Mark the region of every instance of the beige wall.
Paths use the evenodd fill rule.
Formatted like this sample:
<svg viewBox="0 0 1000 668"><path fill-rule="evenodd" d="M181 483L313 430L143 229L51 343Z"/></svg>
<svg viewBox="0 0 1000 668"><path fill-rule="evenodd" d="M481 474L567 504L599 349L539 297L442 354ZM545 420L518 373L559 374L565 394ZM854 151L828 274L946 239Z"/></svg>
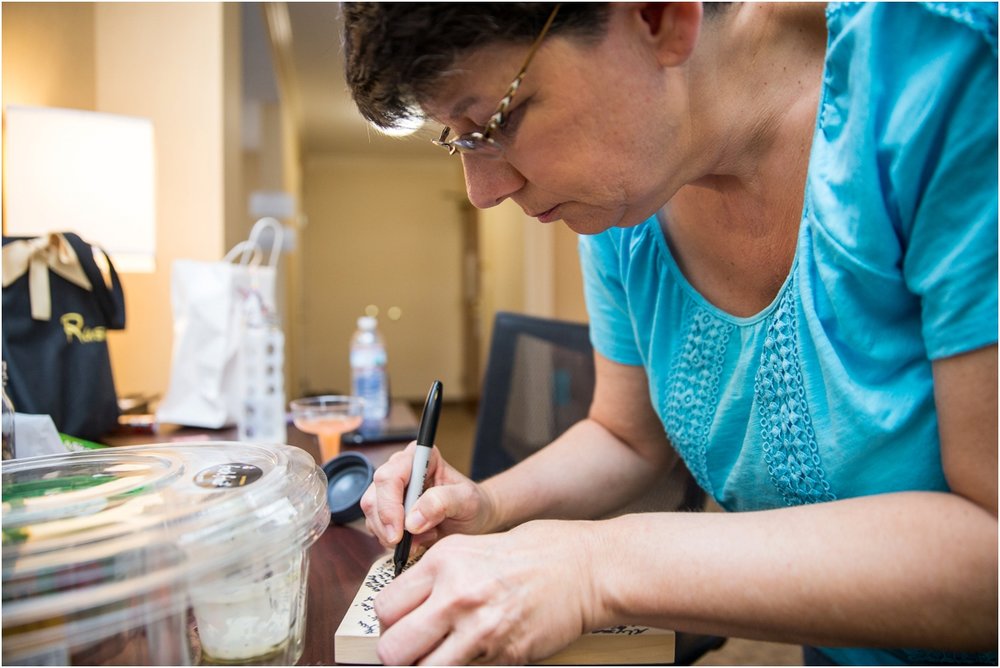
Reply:
<svg viewBox="0 0 1000 668"><path fill-rule="evenodd" d="M323 154L305 160L303 207L309 221L299 235L304 283L298 324L302 331L298 386L303 392L348 391L350 385L348 349L356 321L370 304L379 308L379 327L386 341L393 396L413 400L423 399L432 380L441 379L450 400L465 397L462 379L462 214L459 163L435 157L385 160L363 156L347 158ZM387 317L390 307L402 308L402 317L396 321Z"/></svg>
<svg viewBox="0 0 1000 668"><path fill-rule="evenodd" d="M540 316L580 321L587 321L577 250L578 236L561 223L544 225L526 216L514 202L509 200L496 207L479 211L481 271L483 291L481 301L485 327L492 323L492 314L499 310L522 312Z"/></svg>
<svg viewBox="0 0 1000 668"><path fill-rule="evenodd" d="M96 104L94 7L93 3L4 3L2 7L3 28L2 33L2 59L3 63L2 92L4 105L14 104L37 105L93 110Z"/></svg>
<svg viewBox="0 0 1000 668"><path fill-rule="evenodd" d="M434 158L385 160L373 157L341 157L326 155L306 160L303 208L310 223L299 232L300 251L292 259L301 289L294 293L299 316L289 325L296 334L289 362L298 370L290 385L299 393L348 387L347 345L356 318L370 302L381 308L380 322L388 344L395 395L415 400L425 396L427 377L445 378L449 399L478 396L480 378L459 394L461 371L461 244L458 199L466 200L458 161ZM545 226L525 216L515 203L508 201L495 208L477 211L480 288L478 305L479 329L479 373L485 369L494 314L504 310L581 322L587 322L577 250L578 236L560 223ZM429 278L413 267L414 258L435 257L434 276ZM362 284L351 283L351 293L330 295L327 287L365 275ZM384 318L387 306L406 304L404 320L395 323ZM373 246L382 249L369 257L369 267L357 263Z"/></svg>
<svg viewBox="0 0 1000 668"><path fill-rule="evenodd" d="M82 3L77 4L3 3L3 103L65 107L141 116L153 120L156 157L157 268L153 274L124 274L128 329L109 335L115 378L119 393L164 394L169 378L172 332L169 286L170 265L175 258L218 259L240 223L240 212L232 211L234 182L233 133L238 138L239 126L226 97L234 94L234 80L238 82L239 49L237 7L214 3Z"/></svg>
<svg viewBox="0 0 1000 668"><path fill-rule="evenodd" d="M496 207L480 211L480 229L481 312L483 332L489 336L494 313L502 310L525 312L525 259L524 254L525 232L529 223L518 206L509 200ZM489 345L484 341L484 355Z"/></svg>
<svg viewBox="0 0 1000 668"><path fill-rule="evenodd" d="M579 236L560 222L554 229L553 257L554 291L554 309L552 316L559 319L581 322L589 321L584 300L582 279L577 248Z"/></svg>
<svg viewBox="0 0 1000 668"><path fill-rule="evenodd" d="M481 369L485 369L494 314L502 310L580 322L588 322L583 295L582 281L577 253L578 236L561 223L544 225L526 216L516 204L509 200L496 207L479 212L481 284L480 309L480 328L483 335L480 351Z"/></svg>

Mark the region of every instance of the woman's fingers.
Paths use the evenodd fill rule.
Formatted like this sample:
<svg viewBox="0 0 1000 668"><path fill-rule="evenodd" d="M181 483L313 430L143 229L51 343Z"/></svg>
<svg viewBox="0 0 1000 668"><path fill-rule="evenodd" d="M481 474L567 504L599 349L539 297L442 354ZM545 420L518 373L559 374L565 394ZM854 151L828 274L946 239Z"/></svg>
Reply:
<svg viewBox="0 0 1000 668"><path fill-rule="evenodd" d="M375 610L380 622L381 630L377 653L383 665L410 665L435 648L447 634L451 624L446 611L436 609L429 599L433 590L433 573L428 569L421 569L419 562L398 577L375 598Z"/></svg>
<svg viewBox="0 0 1000 668"><path fill-rule="evenodd" d="M484 656L479 649L479 638L473 631L466 629L454 629L443 638L440 643L418 661L418 665L436 666L486 664L491 662L489 657Z"/></svg>
<svg viewBox="0 0 1000 668"><path fill-rule="evenodd" d="M361 501L361 507L366 517L366 524L375 537L385 546L392 546L399 542L403 529L403 499L411 468L415 443L411 443L406 449L391 456L388 461L375 471L372 483L363 495Z"/></svg>
<svg viewBox="0 0 1000 668"><path fill-rule="evenodd" d="M461 516L467 512L468 494L460 485L445 485L427 489L419 499L405 519L405 528L413 534L420 534L440 524L447 519Z"/></svg>
<svg viewBox="0 0 1000 668"><path fill-rule="evenodd" d="M395 454L375 472L373 482L362 496L361 508L365 515L367 529L386 547L392 547L398 543L405 527L416 539L415 544L430 545L441 535L457 532L476 532L481 523L482 505L478 488L473 482L450 467L441 457L436 447L432 451L428 464L426 479L428 487L404 518L404 499L412 469L416 445L414 441L404 450Z"/></svg>

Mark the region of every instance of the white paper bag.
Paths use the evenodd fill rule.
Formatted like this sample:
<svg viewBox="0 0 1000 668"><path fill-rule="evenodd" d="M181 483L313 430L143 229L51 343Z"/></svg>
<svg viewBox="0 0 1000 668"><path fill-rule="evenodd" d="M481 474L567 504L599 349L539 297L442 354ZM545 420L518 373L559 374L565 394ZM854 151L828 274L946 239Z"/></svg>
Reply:
<svg viewBox="0 0 1000 668"><path fill-rule="evenodd" d="M243 301L255 292L264 304L274 312L277 257L280 252L282 227L275 219L264 218L255 225L248 241L236 245L222 261L176 260L172 266L171 291L174 325L171 377L167 393L157 410L157 422L208 428L219 428L236 424L241 404L239 371L237 361L243 327ZM274 227L274 244L267 264L262 264L257 241L261 229Z"/></svg>

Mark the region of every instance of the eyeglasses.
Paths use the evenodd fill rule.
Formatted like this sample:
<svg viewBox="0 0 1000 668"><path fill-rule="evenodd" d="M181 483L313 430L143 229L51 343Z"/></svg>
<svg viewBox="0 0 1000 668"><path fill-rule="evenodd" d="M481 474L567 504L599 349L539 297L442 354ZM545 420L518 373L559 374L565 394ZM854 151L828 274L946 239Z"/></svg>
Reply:
<svg viewBox="0 0 1000 668"><path fill-rule="evenodd" d="M507 122L506 113L537 50L548 32L561 5L556 4L537 38L532 45L524 63L516 77L512 82L506 94L500 101L495 111L491 116L482 132L477 131L466 133L449 140L447 138L451 131L449 127L445 127L437 140L432 140L433 143L444 148L452 155L456 153L474 153L494 157L499 156L504 149L493 136Z"/></svg>

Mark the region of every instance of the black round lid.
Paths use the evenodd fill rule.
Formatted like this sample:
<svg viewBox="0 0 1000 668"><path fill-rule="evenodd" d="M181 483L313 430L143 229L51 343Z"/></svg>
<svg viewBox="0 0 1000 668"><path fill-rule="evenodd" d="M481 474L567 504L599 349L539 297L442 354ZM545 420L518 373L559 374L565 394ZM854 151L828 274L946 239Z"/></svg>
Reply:
<svg viewBox="0 0 1000 668"><path fill-rule="evenodd" d="M363 454L356 452L344 452L324 464L323 469L327 478L327 499L333 523L344 524L360 518L363 514L360 505L361 497L373 480L374 468L370 461Z"/></svg>

